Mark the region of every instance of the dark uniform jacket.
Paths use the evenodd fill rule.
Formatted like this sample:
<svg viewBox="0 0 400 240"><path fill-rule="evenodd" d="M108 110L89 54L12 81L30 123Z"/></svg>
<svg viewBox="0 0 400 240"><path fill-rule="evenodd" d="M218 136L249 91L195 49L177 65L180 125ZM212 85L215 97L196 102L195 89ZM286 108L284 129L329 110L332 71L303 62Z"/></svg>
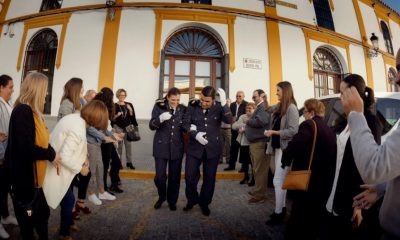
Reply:
<svg viewBox="0 0 400 240"><path fill-rule="evenodd" d="M216 102L209 110L207 115L204 114L199 100L191 100L184 118L185 129L190 132L190 137L188 149L187 154L193 156L197 158L201 158L205 150L208 159L213 158L219 158L221 153L222 148L222 144L220 131L221 121L222 121L228 124L232 124L232 115L228 106L222 107L220 103ZM201 144L196 140L196 136L198 132L206 132L206 138L208 142L205 146ZM197 131L190 131L191 123L197 127Z"/></svg>
<svg viewBox="0 0 400 240"><path fill-rule="evenodd" d="M183 118L187 108L183 105L178 105L175 112L170 120L165 121L161 124L159 117L162 113L167 112L171 112L171 110L166 99L161 99L156 101L152 111L152 117L149 123L150 130L156 130L153 143L153 156L157 158L181 159L183 156L183 130L184 132L183 123Z"/></svg>

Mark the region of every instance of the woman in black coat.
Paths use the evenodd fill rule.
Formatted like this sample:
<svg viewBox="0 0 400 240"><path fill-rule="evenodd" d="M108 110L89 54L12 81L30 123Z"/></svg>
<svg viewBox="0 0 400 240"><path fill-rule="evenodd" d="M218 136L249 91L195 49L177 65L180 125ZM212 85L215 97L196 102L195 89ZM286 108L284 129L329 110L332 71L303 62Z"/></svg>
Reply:
<svg viewBox="0 0 400 240"><path fill-rule="evenodd" d="M294 191L292 209L285 236L286 239L307 239L309 240L316 239L318 233L321 217L321 211L328 197L330 186L332 185L335 167L336 151L336 137L334 133L323 120L325 109L323 103L315 99L307 99L304 104L304 116L306 120L299 127L298 132L289 143L287 148L283 151L282 162L282 167L289 166L292 164L292 170L308 170L315 129L314 121L317 129L317 135L313 159L311 167L312 173L310 179L308 191Z"/></svg>
<svg viewBox="0 0 400 240"><path fill-rule="evenodd" d="M22 83L20 95L16 101L10 120L8 144L5 157L6 168L9 174L14 208L19 225L22 239L33 239L33 230L35 229L40 239L48 239L48 220L50 211L43 193L42 186L45 176L47 164L53 164L56 168L60 163L60 157L54 150L49 143L49 133L42 117L46 94L47 94L48 78L44 75L40 73L29 73ZM35 204L30 204L34 200ZM29 204L32 208L28 209Z"/></svg>
<svg viewBox="0 0 400 240"><path fill-rule="evenodd" d="M363 211L364 217L364 224L368 222L368 229L360 229L356 231L353 221L353 216L356 211L362 211L353 208L353 198L364 190L359 186L364 184L355 163L349 136L349 127L346 125L345 129L338 135L337 146L336 171L333 184L329 189L330 195L327 202L324 216L321 240L329 239L379 239L380 229L378 219L377 208L372 208ZM354 86L357 90L363 99L364 105L364 113L367 123L376 142L380 144L382 131L382 127L376 115L371 111L375 101L373 90L366 86L363 78L356 74L352 74L343 79L340 85L340 90L342 93L348 88Z"/></svg>
<svg viewBox="0 0 400 240"><path fill-rule="evenodd" d="M159 199L154 206L155 209L159 209L164 201L167 200L170 210L175 212L179 192L182 160L184 151L183 131L183 117L186 111L186 107L180 104L180 91L176 88L171 88L164 99L157 100L152 112L152 117L149 124L150 130L156 130L153 142L153 155L155 159L156 175L154 179L155 184L158 190ZM167 164L168 166L168 178L166 172ZM168 179L168 187L167 184L167 177Z"/></svg>

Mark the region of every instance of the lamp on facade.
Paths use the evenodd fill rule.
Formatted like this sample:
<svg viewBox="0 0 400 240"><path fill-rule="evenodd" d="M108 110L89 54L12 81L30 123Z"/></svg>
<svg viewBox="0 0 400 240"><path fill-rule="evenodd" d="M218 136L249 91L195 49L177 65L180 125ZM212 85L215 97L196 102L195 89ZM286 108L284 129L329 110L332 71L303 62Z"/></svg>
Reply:
<svg viewBox="0 0 400 240"><path fill-rule="evenodd" d="M368 54L368 55L370 58L375 57L379 56L378 55L379 45L379 39L373 32L372 35L370 38L370 40L372 44L373 50L369 49Z"/></svg>
<svg viewBox="0 0 400 240"><path fill-rule="evenodd" d="M106 1L107 11L107 16L108 16L110 21L113 21L115 16L115 10L114 6L116 5L116 1L114 0L108 0Z"/></svg>

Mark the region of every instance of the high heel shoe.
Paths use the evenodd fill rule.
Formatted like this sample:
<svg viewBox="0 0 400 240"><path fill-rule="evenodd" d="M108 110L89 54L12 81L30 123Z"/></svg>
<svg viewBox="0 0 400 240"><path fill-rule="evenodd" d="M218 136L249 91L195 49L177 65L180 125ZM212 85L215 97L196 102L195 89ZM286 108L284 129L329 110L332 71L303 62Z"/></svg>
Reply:
<svg viewBox="0 0 400 240"><path fill-rule="evenodd" d="M90 214L91 212L91 211L87 206L81 207L79 204L79 203L84 204L84 202L77 201L75 205L75 211L78 212L82 211L85 214Z"/></svg>

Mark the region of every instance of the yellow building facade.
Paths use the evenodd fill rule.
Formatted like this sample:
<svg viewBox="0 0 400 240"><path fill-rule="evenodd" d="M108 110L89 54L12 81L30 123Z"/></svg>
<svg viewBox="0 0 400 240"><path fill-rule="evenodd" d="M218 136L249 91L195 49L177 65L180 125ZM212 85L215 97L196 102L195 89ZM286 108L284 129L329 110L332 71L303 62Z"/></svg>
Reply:
<svg viewBox="0 0 400 240"><path fill-rule="evenodd" d="M378 0L264 0L181 0L153 1L117 0L113 1L87 0L52 1L26 0L0 0L0 74L9 74L14 80L17 97L21 80L29 71L40 71L48 75L51 80L50 94L46 108L46 114L57 115L64 84L72 77L83 78L85 89L100 89L105 86L113 89L124 88L128 93L128 100L134 103L138 118L148 120L154 100L163 95L167 89L174 86L181 89L183 104L191 97L196 97L203 86L208 85L224 88L232 98L237 90L244 90L248 101L253 90L260 88L266 91L271 102L276 102L275 85L281 81L290 81L293 85L297 101L301 103L306 99L338 92L338 84L346 73L359 73L375 91L398 91L391 81L396 72L394 54L400 47L400 16ZM375 49L370 39L374 34L379 40Z"/></svg>

